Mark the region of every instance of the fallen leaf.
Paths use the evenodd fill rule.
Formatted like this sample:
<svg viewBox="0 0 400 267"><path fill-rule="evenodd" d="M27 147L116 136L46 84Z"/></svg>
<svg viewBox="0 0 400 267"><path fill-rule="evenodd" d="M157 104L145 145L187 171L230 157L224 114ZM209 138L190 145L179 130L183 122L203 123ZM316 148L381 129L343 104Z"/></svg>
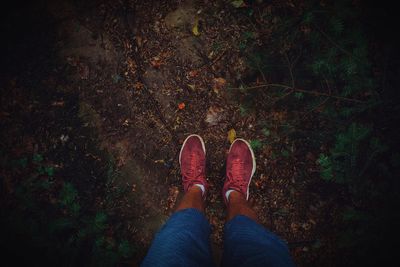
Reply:
<svg viewBox="0 0 400 267"><path fill-rule="evenodd" d="M231 1L231 4L236 8L242 7L246 6L246 5L243 0L233 0L235 1Z"/></svg>
<svg viewBox="0 0 400 267"><path fill-rule="evenodd" d="M138 47L142 47L143 41L142 37L141 36L137 36L135 37Z"/></svg>
<svg viewBox="0 0 400 267"><path fill-rule="evenodd" d="M224 88L226 84L226 80L224 78L220 77L218 78L214 78L213 81L213 91L218 94L220 90Z"/></svg>
<svg viewBox="0 0 400 267"><path fill-rule="evenodd" d="M154 57L150 62L150 63L154 68L158 68L162 65L161 60L159 57Z"/></svg>
<svg viewBox="0 0 400 267"><path fill-rule="evenodd" d="M181 124L181 120L179 116L177 116L176 119L175 123L176 125L175 124L176 127Z"/></svg>
<svg viewBox="0 0 400 267"><path fill-rule="evenodd" d="M198 27L199 23L198 17L197 19L196 17L194 24L193 29L192 27L192 32L195 36L199 36L200 34Z"/></svg>
<svg viewBox="0 0 400 267"><path fill-rule="evenodd" d="M64 101L54 101L54 103L53 101L51 105L53 106L62 107L64 106Z"/></svg>
<svg viewBox="0 0 400 267"><path fill-rule="evenodd" d="M191 70L189 73L189 77L192 78L197 77L199 73L198 70Z"/></svg>
<svg viewBox="0 0 400 267"><path fill-rule="evenodd" d="M218 124L223 118L223 109L219 107L213 106L208 109L208 110L205 121L211 126L214 126Z"/></svg>
<svg viewBox="0 0 400 267"><path fill-rule="evenodd" d="M140 90L144 87L143 83L139 82L137 82L133 85L134 89L139 90Z"/></svg>
<svg viewBox="0 0 400 267"><path fill-rule="evenodd" d="M182 102L178 104L178 108L179 110L183 110L185 108L185 104L186 103Z"/></svg>
<svg viewBox="0 0 400 267"><path fill-rule="evenodd" d="M168 205L166 208L167 209L171 209L175 206L176 202L179 192L179 191L178 187L174 186L170 187L169 189L167 201Z"/></svg>
<svg viewBox="0 0 400 267"><path fill-rule="evenodd" d="M231 128L228 132L228 136L227 137L228 141L232 144L233 142L236 138L236 133L235 129L232 128L232 130Z"/></svg>

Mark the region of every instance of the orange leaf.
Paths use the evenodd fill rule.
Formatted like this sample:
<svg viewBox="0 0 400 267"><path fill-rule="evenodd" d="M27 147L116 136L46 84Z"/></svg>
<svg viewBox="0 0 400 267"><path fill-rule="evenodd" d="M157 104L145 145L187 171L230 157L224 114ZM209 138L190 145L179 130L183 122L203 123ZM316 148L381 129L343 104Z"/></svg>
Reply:
<svg viewBox="0 0 400 267"><path fill-rule="evenodd" d="M224 78L220 77L218 78L214 78L213 81L213 89L215 93L219 93L220 90L224 88L226 84L226 80Z"/></svg>
<svg viewBox="0 0 400 267"><path fill-rule="evenodd" d="M179 110L183 110L185 108L185 104L186 103L182 102L178 104L178 108Z"/></svg>

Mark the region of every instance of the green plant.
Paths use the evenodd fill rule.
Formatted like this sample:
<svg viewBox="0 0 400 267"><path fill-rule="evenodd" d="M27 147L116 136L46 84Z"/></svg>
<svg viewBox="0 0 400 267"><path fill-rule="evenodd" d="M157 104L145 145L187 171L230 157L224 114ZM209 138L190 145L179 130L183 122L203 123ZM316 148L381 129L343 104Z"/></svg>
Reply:
<svg viewBox="0 0 400 267"><path fill-rule="evenodd" d="M268 128L264 127L262 130L263 134L267 137L269 137L271 134L270 130Z"/></svg>
<svg viewBox="0 0 400 267"><path fill-rule="evenodd" d="M253 23L251 29L268 25L272 35L241 35L245 41L241 51L247 58L247 62L252 76L235 91L252 107L248 112L257 111L256 115L277 114L282 110L287 116L271 116L271 121L267 116L266 125L278 127L262 129L263 136L269 137L273 128L273 134L272 143L296 143L295 147L304 151L315 151L318 156L316 163L319 168L319 176L325 181L324 186L333 190L338 190L344 196L341 203L345 212L338 221L346 228L339 239L347 243L346 247L358 252L353 262L363 259L372 246L364 245L381 239L384 235L382 227L392 220L394 207L400 198L390 188L398 184L395 178L400 165L400 156L390 151L397 133L392 133L389 138L384 137L395 124L384 117L389 114L382 114L382 110L398 110L393 105L393 101L384 97L385 93L378 72L390 73L376 67L376 59L381 54L371 47L367 28L361 18L362 4L358 2L341 0L332 2L320 1L305 1L300 11L297 7L278 9L271 5L269 12L253 13L245 18ZM289 158L289 150L281 149L279 155L273 151L270 158Z"/></svg>
<svg viewBox="0 0 400 267"><path fill-rule="evenodd" d="M80 206L78 202L78 195L77 191L72 184L67 182L68 183L64 183L63 187L60 193L59 201L62 207L64 207L68 212L71 216L76 216L78 215L80 210Z"/></svg>
<svg viewBox="0 0 400 267"><path fill-rule="evenodd" d="M253 150L256 151L260 150L263 146L262 142L260 140L256 139L252 140L250 140L250 144Z"/></svg>
<svg viewBox="0 0 400 267"><path fill-rule="evenodd" d="M339 183L351 182L351 180L356 178L360 174L357 173L361 151L360 146L363 141L370 136L371 128L360 125L356 123L352 123L346 131L337 134L334 146L330 151L329 155L321 154L317 162L321 167L321 177L326 180L332 180Z"/></svg>
<svg viewBox="0 0 400 267"><path fill-rule="evenodd" d="M251 31L245 31L242 35L240 39L240 41L238 45L238 48L243 51L244 50L247 48L248 48L249 44L252 44L252 42L255 38L255 33Z"/></svg>
<svg viewBox="0 0 400 267"><path fill-rule="evenodd" d="M13 172L21 173L21 171L33 172L16 184L14 208L1 222L19 233L29 241L29 246L33 248L41 247L50 253L44 256L46 261L63 266L81 264L82 260L79 255L83 252L86 256L86 265L99 266L115 266L123 259L129 259L135 252L135 247L126 239L115 236L110 236L107 232L112 226L109 221L110 217L105 209L98 207L92 207L88 208L82 195L73 182L63 182L60 187L53 180L56 174L52 163L46 158L39 154L34 154L29 162L26 157L15 160L10 159L5 163ZM109 169L114 170L114 165L111 161ZM5 237L5 241L14 237Z"/></svg>
<svg viewBox="0 0 400 267"><path fill-rule="evenodd" d="M317 164L321 165L321 169L320 173L321 177L325 180L330 181L333 179L333 171L331 159L326 155L324 154L320 154L319 159L318 157Z"/></svg>
<svg viewBox="0 0 400 267"><path fill-rule="evenodd" d="M246 116L247 115L249 111L248 110L245 106L241 105L240 105L239 109L240 107L240 115L242 116Z"/></svg>
<svg viewBox="0 0 400 267"><path fill-rule="evenodd" d="M290 152L287 150L283 150L282 149L281 154L284 158L288 158L290 156Z"/></svg>

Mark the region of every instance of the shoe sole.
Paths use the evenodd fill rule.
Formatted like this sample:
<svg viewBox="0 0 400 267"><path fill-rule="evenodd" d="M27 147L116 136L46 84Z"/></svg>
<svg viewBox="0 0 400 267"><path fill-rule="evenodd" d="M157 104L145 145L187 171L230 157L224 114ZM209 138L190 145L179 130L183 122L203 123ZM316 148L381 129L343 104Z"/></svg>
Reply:
<svg viewBox="0 0 400 267"><path fill-rule="evenodd" d="M252 158L253 162L253 166L251 176L247 185L247 191L246 200L248 200L249 196L249 186L251 182L253 176L256 170L256 161L253 149L252 149L250 144L245 140L241 138L238 138L234 140L234 141L231 145L228 153L230 153L232 147L236 141L243 141L248 147L251 153Z"/></svg>
<svg viewBox="0 0 400 267"><path fill-rule="evenodd" d="M192 134L188 136L183 143L179 154L179 164L181 164L181 155L184 147L186 143L189 138L194 136L198 137L202 145L202 149L203 149L205 156L206 154L205 144L203 140L200 135L194 134Z"/></svg>

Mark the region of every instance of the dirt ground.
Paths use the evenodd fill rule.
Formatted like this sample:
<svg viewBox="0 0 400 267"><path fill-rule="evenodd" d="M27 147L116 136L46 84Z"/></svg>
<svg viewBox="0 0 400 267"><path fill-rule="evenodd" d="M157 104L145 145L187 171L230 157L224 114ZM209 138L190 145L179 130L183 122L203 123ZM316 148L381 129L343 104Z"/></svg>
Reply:
<svg viewBox="0 0 400 267"><path fill-rule="evenodd" d="M254 26L236 12L235 8L218 1L51 1L45 5L47 17L42 20L52 22L51 26L42 29L52 47L41 63L51 61L53 66L36 79L43 89L37 104L21 92L28 84L21 82L32 76L22 73L8 79L6 83L14 103L3 103L2 121L11 120L10 114L20 114L24 117L19 126L25 129L25 134L17 140L9 126L7 134L9 143L18 143L22 150L61 151L79 149L81 157L90 158L94 168L105 164L85 144L90 141L100 150L112 157L119 175L113 178L112 186L128 188L129 194L124 198L114 202L108 209L125 218L128 232L139 246L135 259L136 264L143 258L156 232L168 218L182 194L178 156L179 149L186 136L192 133L200 134L205 141L207 152L207 177L210 187L207 197L206 215L213 227L211 239L217 262L223 247L222 241L225 210L221 195L224 176L225 158L229 147L228 132L234 128L236 136L250 140L260 140L266 144L256 148L257 168L250 190L251 201L263 225L283 238L288 244L297 266L308 266L329 262L329 257L335 257L333 233L329 231L335 226L338 210L336 204L338 192L336 188L322 184L315 161L320 149L307 146L307 136L316 126L312 121L303 123L303 137L293 140L282 130L282 126L298 115L283 107L258 109L254 112L246 112L241 106L237 88L241 81L259 76L246 65L246 59L236 45L244 33ZM73 110L84 123L83 128L70 119ZM279 1L270 1L264 7L273 9L274 5L286 5ZM38 114L40 121L31 121L28 114ZM63 160L61 153L55 164L61 169ZM264 31L256 33L266 36L270 34L267 24ZM268 145L269 138L281 145ZM257 105L263 106L262 94ZM194 32L193 25L198 25L198 32ZM43 142L31 136L41 136ZM265 124L269 130L265 133ZM281 151L290 151L289 155Z"/></svg>

